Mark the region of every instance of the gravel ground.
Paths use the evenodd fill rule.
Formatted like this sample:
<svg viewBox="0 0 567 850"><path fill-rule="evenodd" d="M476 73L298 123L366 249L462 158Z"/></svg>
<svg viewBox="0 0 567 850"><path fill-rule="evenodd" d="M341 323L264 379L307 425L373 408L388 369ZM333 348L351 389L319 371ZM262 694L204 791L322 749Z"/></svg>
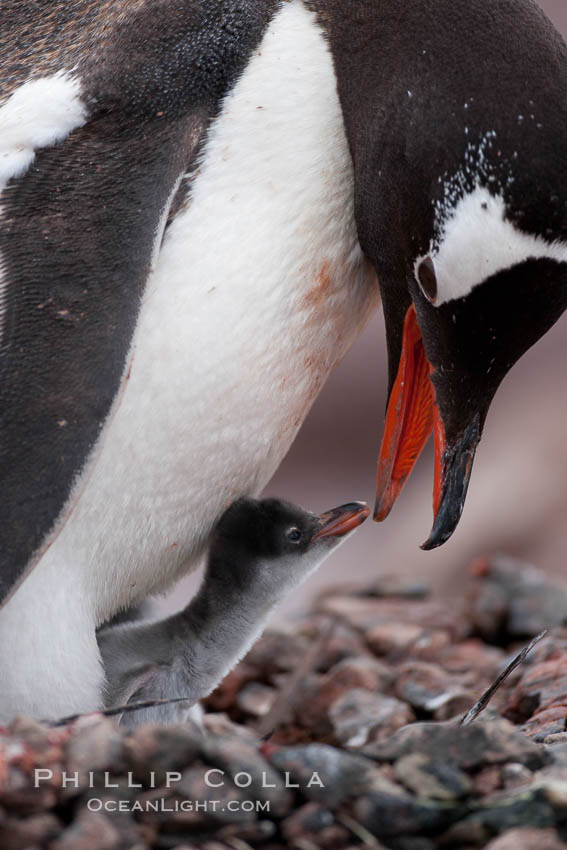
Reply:
<svg viewBox="0 0 567 850"><path fill-rule="evenodd" d="M0 732L0 850L107 850L165 848L214 850L347 848L360 846L396 850L474 850L567 850L567 629L567 586L551 582L531 567L500 558L478 560L470 567L462 598L449 605L430 597L426 587L384 579L369 587L340 586L324 593L291 632L267 632L206 702L203 726L145 727L123 732L113 719L94 714L55 728L22 717ZM488 709L469 725L459 724L462 717L530 639L544 629L551 629L492 697Z"/></svg>

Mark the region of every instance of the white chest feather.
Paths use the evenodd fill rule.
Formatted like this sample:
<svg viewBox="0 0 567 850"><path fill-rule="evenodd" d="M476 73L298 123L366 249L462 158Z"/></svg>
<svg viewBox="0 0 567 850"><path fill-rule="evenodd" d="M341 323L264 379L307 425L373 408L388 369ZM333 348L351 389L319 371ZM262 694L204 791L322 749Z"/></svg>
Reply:
<svg viewBox="0 0 567 850"><path fill-rule="evenodd" d="M353 178L329 51L313 16L298 1L284 5L210 131L188 205L167 229L146 294L135 335L131 368L120 405L104 430L94 469L82 488L80 499L59 537L27 581L37 582L51 570L69 569L87 587L98 619L148 593L165 588L195 561L217 516L231 499L243 493L254 493L267 483L289 446L328 373L347 350L378 303L377 283L359 249L353 215Z"/></svg>

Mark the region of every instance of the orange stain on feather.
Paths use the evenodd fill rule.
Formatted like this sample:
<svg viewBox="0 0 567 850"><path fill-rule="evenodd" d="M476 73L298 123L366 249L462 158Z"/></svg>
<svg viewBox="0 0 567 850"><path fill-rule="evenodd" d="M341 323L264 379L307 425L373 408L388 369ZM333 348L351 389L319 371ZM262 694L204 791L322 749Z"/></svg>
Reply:
<svg viewBox="0 0 567 850"><path fill-rule="evenodd" d="M325 303L333 287L333 279L331 273L330 260L324 259L315 279L315 286L307 292L304 298L304 305L315 310L320 309Z"/></svg>

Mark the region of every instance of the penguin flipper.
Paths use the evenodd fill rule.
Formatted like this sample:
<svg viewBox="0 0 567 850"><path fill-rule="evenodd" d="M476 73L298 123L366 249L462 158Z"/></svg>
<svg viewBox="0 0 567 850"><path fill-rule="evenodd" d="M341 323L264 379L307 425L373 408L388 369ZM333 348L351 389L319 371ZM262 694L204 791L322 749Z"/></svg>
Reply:
<svg viewBox="0 0 567 850"><path fill-rule="evenodd" d="M148 623L129 623L106 627L98 631L97 638L105 672L104 704L106 708L113 709L123 706L134 706L139 703L157 703L124 712L119 723L124 726L135 726L142 723L165 724L179 723L198 719L200 712L197 701L208 693L210 688L203 686L199 671L193 670L185 652L181 652L176 637L182 638L184 647L188 632L176 630L174 617L165 620Z"/></svg>
<svg viewBox="0 0 567 850"><path fill-rule="evenodd" d="M176 189L198 143L201 118L187 115L185 120L134 126L108 109L99 112L55 144L34 150L29 168L5 181L1 198L0 251L0 605L4 603L54 539L71 510L95 454L94 448L127 376L130 349L142 297Z"/></svg>

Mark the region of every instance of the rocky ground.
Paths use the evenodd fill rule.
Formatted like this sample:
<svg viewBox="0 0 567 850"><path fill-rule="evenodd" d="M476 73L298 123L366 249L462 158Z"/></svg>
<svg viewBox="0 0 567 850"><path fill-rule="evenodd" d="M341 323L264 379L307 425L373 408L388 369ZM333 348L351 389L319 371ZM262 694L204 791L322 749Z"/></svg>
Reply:
<svg viewBox="0 0 567 850"><path fill-rule="evenodd" d="M208 700L203 729L190 723L171 728L143 727L124 733L111 718L91 716L54 728L23 718L0 732L0 850L108 850L162 848L215 850L347 848L358 847L398 850L477 850L567 850L567 629L567 587L551 583L530 567L500 559L478 561L471 566L462 600L442 604L429 596L425 586L403 586L387 578L368 588L341 586L326 592L290 633L268 632ZM488 709L470 724L460 725L461 718L532 637L546 628L551 629L491 698Z"/></svg>

